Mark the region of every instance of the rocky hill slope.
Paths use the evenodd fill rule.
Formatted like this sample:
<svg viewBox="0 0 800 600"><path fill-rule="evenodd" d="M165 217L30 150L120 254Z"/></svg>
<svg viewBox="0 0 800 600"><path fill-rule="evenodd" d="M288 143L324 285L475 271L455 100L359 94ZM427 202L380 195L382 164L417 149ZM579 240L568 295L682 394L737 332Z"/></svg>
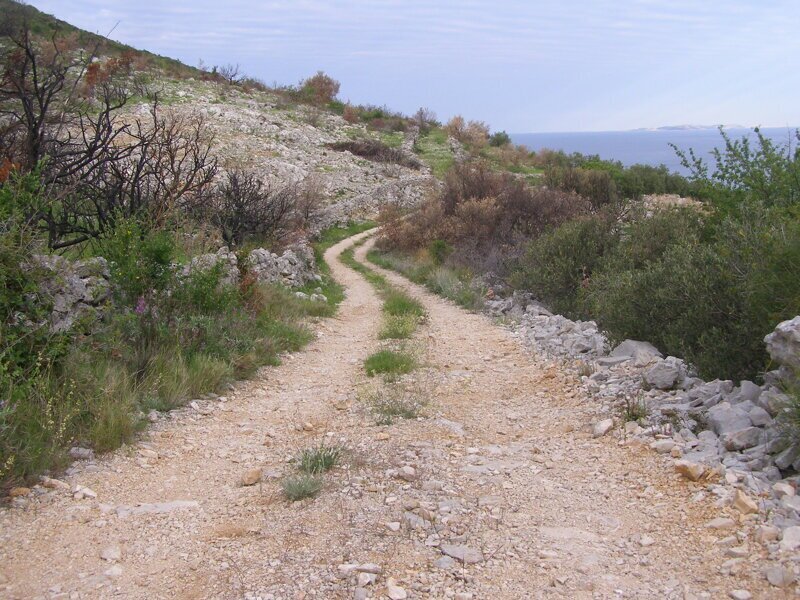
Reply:
<svg viewBox="0 0 800 600"><path fill-rule="evenodd" d="M398 142L404 134L384 135L370 131L362 124L350 124L339 115L307 105L289 103L278 94L267 91L249 90L189 78L177 80L163 79L151 85L167 109L181 115L198 115L204 118L214 135L213 152L223 168L249 169L276 186L305 182L320 189L326 209L319 217L319 227L375 216L380 205L387 202L409 207L419 201L430 186L435 185L429 168L423 164L417 170L400 164L374 162L345 151L332 150L331 144L365 138ZM132 114L147 112L150 105L142 103L131 107ZM406 147L412 146L416 133L412 130L407 135Z"/></svg>

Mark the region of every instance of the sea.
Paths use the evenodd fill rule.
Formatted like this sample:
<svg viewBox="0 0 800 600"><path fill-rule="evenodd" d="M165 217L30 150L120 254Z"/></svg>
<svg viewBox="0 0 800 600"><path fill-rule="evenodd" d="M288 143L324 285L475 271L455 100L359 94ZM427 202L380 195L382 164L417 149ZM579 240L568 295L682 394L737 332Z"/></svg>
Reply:
<svg viewBox="0 0 800 600"><path fill-rule="evenodd" d="M663 129L597 132L533 133L510 134L512 141L534 151L543 149L562 150L567 153L579 152L583 154L598 155L603 159L620 161L627 166L638 163L655 166L664 165L672 171L687 174L670 143L685 151L693 149L698 157L706 158L713 172L713 159L710 152L715 148L724 148L724 141L717 128L679 129ZM767 137L782 144L796 145L795 128L760 128L761 132ZM755 138L754 130L745 128L726 128L725 133L735 140L745 136Z"/></svg>

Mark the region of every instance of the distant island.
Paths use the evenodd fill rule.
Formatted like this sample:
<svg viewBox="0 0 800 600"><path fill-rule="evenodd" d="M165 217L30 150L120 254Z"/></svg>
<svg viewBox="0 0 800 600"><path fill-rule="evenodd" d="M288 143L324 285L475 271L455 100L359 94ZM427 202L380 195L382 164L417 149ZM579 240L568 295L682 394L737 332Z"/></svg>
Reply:
<svg viewBox="0 0 800 600"><path fill-rule="evenodd" d="M719 128L719 125L698 125L685 124L681 125L671 125L654 128L638 128L630 131L680 131L703 130L715 130ZM736 124L730 124L728 125L722 125L722 129L741 129L746 128L745 126Z"/></svg>

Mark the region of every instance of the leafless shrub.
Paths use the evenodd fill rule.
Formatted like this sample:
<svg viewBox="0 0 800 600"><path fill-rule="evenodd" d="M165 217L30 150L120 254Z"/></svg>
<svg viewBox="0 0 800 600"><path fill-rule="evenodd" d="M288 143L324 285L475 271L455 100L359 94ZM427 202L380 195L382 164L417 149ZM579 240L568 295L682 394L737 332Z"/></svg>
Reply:
<svg viewBox="0 0 800 600"><path fill-rule="evenodd" d="M492 171L485 163L472 161L455 166L447 175L444 188L436 197L432 197L411 215L382 215L381 247L412 253L429 248L434 241L442 239L458 251L452 254L460 262L473 267L488 268L503 271L501 256L513 257L522 242L539 235L550 227L557 226L588 211L589 207L586 201L574 193L530 187L523 181L510 175Z"/></svg>
<svg viewBox="0 0 800 600"><path fill-rule="evenodd" d="M466 121L460 115L456 115L444 126L447 133L459 141L472 147L477 149L486 146L489 141L489 127L486 123L479 121Z"/></svg>
<svg viewBox="0 0 800 600"><path fill-rule="evenodd" d="M343 110L342 116L346 122L352 124L356 123L360 120L358 112L351 104L346 104Z"/></svg>
<svg viewBox="0 0 800 600"><path fill-rule="evenodd" d="M413 120L419 129L421 133L427 133L430 129L438 124L436 115L432 110L422 107L413 115Z"/></svg>
<svg viewBox="0 0 800 600"><path fill-rule="evenodd" d="M239 83L242 77L239 64L229 64L231 63L214 68L216 71L223 80L229 84L233 85Z"/></svg>
<svg viewBox="0 0 800 600"><path fill-rule="evenodd" d="M307 227L324 204L324 189L319 177L314 174L307 176L298 186L294 209L298 227L303 228Z"/></svg>
<svg viewBox="0 0 800 600"><path fill-rule="evenodd" d="M252 172L232 169L225 174L225 179L218 187L212 199L201 207L210 221L218 228L223 239L230 247L240 246L247 238L257 238L261 240L272 240L280 238L287 232L298 194L297 187L293 185L277 188L266 184Z"/></svg>
<svg viewBox="0 0 800 600"><path fill-rule="evenodd" d="M590 200L594 207L608 205L618 197L614 181L609 172L595 169L584 169L570 166L564 167L550 165L546 168L544 180L548 187L574 192Z"/></svg>
<svg viewBox="0 0 800 600"><path fill-rule="evenodd" d="M46 233L51 249L64 248L96 238L115 227L120 218L144 217L156 224L163 223L171 209L202 190L214 176L216 163L209 155L211 141L201 118L177 117L161 112L155 102L148 118L123 121L118 112L130 99L126 86L116 79L118 75L128 76L131 61L124 57L100 64L92 62L92 56L79 53L71 42L54 37L46 43L35 42L26 28L12 32L2 60L3 68L0 80L0 114L3 118L0 140L5 160L15 165L22 172L39 171L44 193L35 205L27 206L29 222L36 224ZM91 99L79 96L81 89L90 91Z"/></svg>

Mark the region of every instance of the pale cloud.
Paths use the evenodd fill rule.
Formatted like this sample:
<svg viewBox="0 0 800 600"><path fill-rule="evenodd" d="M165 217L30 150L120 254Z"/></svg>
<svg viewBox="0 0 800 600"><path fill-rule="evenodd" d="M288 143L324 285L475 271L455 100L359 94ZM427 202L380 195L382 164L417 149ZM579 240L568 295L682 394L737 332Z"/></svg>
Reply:
<svg viewBox="0 0 800 600"><path fill-rule="evenodd" d="M578 0L444 0L424 2L420 0L305 0L283 1L232 0L30 0L37 7L84 28L105 34L118 22L113 38L194 64L201 58L208 64L240 62L247 72L270 82L292 83L322 68L341 80L343 95L357 102L378 103L409 112L424 104L445 117L460 112L512 131L615 129L688 122L733 122L783 125L800 123L796 100L800 93L798 72L800 5L796 0Z"/></svg>

